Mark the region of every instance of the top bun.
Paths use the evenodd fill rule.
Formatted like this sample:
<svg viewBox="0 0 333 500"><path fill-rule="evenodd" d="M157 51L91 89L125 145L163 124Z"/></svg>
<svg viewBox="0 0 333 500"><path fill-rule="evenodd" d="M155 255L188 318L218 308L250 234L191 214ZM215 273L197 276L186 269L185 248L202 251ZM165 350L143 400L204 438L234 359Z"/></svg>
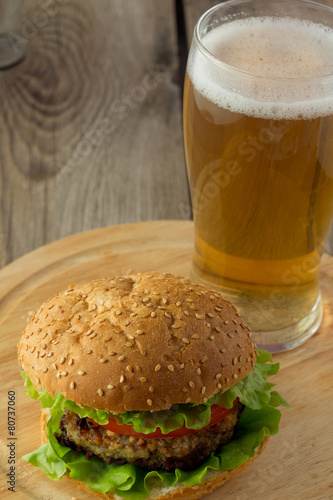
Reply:
<svg viewBox="0 0 333 500"><path fill-rule="evenodd" d="M79 404L114 413L123 413L128 410L138 411L167 409L173 404L190 402L197 403L205 402L217 392L223 392L243 378L253 369L256 359L256 347L249 332L234 307L217 293L180 276L156 272L134 274L122 277L101 279L71 287L45 302L32 318L24 331L18 347L19 360L37 390L45 389L52 395L56 392Z"/></svg>

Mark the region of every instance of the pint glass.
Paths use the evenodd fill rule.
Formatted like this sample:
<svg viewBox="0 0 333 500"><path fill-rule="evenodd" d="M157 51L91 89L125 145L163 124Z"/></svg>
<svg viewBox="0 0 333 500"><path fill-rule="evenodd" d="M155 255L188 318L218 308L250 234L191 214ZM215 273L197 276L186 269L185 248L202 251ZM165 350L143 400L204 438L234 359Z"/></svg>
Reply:
<svg viewBox="0 0 333 500"><path fill-rule="evenodd" d="M323 314L318 275L320 259L333 216L333 9L305 0L231 0L212 8L203 15L196 26L188 60L184 94L184 128L186 157L191 191L195 232L192 278L218 290L235 305L253 332L257 345L273 352L292 348L301 344L318 329Z"/></svg>

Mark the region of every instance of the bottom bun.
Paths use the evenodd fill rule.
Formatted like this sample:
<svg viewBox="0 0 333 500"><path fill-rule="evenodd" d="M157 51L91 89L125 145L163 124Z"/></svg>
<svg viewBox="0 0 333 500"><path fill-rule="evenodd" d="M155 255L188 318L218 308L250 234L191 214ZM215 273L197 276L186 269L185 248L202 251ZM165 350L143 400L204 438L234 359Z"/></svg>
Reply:
<svg viewBox="0 0 333 500"><path fill-rule="evenodd" d="M151 493L147 500L198 500L211 493L229 480L243 471L262 453L266 446L269 436L266 436L263 442L256 448L255 455L235 469L227 471L223 470L217 471L209 469L206 478L201 484L193 486L176 485L171 487L159 484L158 486L152 488ZM84 483L68 478L86 491L100 498L107 500L124 500L116 494L110 493L100 493L90 490ZM46 427L49 417L49 413L47 409L42 409L41 421L42 433L42 444L47 443L46 431Z"/></svg>

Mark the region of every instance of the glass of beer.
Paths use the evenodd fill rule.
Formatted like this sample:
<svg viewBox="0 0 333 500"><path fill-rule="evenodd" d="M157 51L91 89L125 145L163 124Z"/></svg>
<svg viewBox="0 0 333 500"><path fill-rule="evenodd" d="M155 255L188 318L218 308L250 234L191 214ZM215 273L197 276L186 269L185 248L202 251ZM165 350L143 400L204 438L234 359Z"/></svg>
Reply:
<svg viewBox="0 0 333 500"><path fill-rule="evenodd" d="M293 348L301 344L317 331L322 318L322 303L319 285L319 265L325 241L333 218L333 9L305 0L230 0L212 8L201 17L196 26L188 60L184 94L184 128L186 157L191 191L195 231L192 278L218 290L235 305L251 329L258 346L274 352Z"/></svg>

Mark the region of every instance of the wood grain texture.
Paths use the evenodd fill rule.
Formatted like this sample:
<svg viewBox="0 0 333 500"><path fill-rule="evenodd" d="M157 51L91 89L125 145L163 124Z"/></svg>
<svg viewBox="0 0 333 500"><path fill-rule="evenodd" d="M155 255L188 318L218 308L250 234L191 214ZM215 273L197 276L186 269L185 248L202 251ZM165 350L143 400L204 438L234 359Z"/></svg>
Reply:
<svg viewBox="0 0 333 500"><path fill-rule="evenodd" d="M187 221L158 221L103 228L71 236L43 247L23 257L0 271L0 370L2 385L2 403L0 409L0 457L1 471L6 473L7 461L6 437L7 433L6 395L8 390L16 391L17 441L17 490L14 500L70 500L74 498L85 500L91 497L74 486L65 478L59 482L52 482L36 469L20 460L20 456L38 446L40 442L40 408L38 403L23 395L24 390L16 357L16 346L29 314L50 296L67 287L68 283L137 271L164 270L188 276L190 269L193 234L193 224ZM208 496L206 500L221 500L226 497L235 500L279 500L286 498L296 500L333 500L333 473L331 465L333 460L333 432L331 421L333 410L333 337L332 333L333 315L333 258L325 256L322 265L321 281L324 303L324 320L318 332L307 343L293 351L273 356L275 361L281 362L281 368L274 380L278 389L292 406L289 410L283 408L280 433L270 439L265 452L248 470ZM1 498L10 499L13 493L7 492L3 474L0 486Z"/></svg>
<svg viewBox="0 0 333 500"><path fill-rule="evenodd" d="M27 56L21 64L0 73L0 95L2 112L0 116L0 266L43 244L76 232L117 223L149 219L190 217L189 198L182 140L181 107L181 91L178 75L178 52L174 0L167 0L158 3L153 0L112 0L25 0L18 36L27 40Z"/></svg>

